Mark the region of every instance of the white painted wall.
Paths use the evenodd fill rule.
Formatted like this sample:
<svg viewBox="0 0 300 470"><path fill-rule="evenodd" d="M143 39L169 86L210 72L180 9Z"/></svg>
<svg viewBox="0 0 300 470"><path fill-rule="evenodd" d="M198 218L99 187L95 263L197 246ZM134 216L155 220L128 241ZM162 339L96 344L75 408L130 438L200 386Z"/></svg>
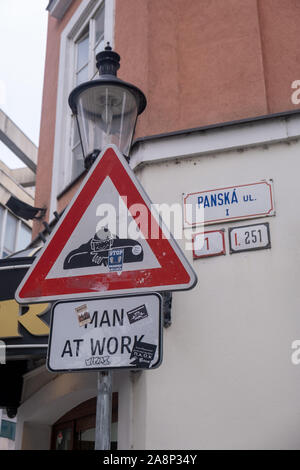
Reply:
<svg viewBox="0 0 300 470"><path fill-rule="evenodd" d="M15 442L9 439L0 437L0 451L5 450L14 450L15 448Z"/></svg>
<svg viewBox="0 0 300 470"><path fill-rule="evenodd" d="M272 249L229 255L228 228L248 223L244 221L210 226L208 230L225 228L226 256L193 261L191 252L186 252L198 276L198 285L191 291L173 294L172 326L164 332L164 356L162 366L157 370L133 373L114 372L115 390L119 390L119 444L121 449L300 449L300 367L291 364L292 342L300 337L300 269L299 170L300 140L288 136L282 142L236 150L202 152L192 148L192 157L176 158L177 139L172 137L169 160L151 158L151 142L147 143L147 158L137 170L137 175L153 202L181 203L182 193L253 182L270 178L274 180L276 216L252 220L249 224L266 221L270 223ZM32 395L26 396L18 412L16 448L33 446L41 428L43 441L38 443L41 448L49 446L50 427L58 418L78 404L96 395L96 374L90 373L50 376Z"/></svg>
<svg viewBox="0 0 300 470"><path fill-rule="evenodd" d="M228 227L248 224L244 221L210 226L209 230L216 228L225 228L227 256L192 261L191 252L186 252L198 276L198 285L191 291L173 294L172 327L164 331L164 364L157 370L143 373L133 390L134 421L133 444L136 449L143 445L148 449L229 449L236 448L259 449L300 448L300 367L291 364L291 342L300 337L300 258L299 169L300 141L296 141L239 151L229 151L162 163L151 162L138 171L137 175L153 202L181 202L181 194L273 178L276 210L276 216L252 220L248 223L270 222L272 249L229 255ZM142 400L146 410L145 416L139 404ZM174 138L173 149L177 145Z"/></svg>

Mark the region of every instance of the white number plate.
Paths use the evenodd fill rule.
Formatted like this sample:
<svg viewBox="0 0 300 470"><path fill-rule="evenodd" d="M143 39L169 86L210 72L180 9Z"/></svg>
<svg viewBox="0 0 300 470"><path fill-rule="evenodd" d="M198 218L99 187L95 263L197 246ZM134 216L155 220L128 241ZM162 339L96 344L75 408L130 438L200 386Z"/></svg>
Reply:
<svg viewBox="0 0 300 470"><path fill-rule="evenodd" d="M262 224L257 224L233 228L230 228L229 231L230 253L235 253L245 251L253 250L266 249L271 247L269 227L269 223L264 223Z"/></svg>
<svg viewBox="0 0 300 470"><path fill-rule="evenodd" d="M224 230L217 230L215 231L209 231L196 234L193 238L193 258L195 259L214 256L223 255L226 253L225 247Z"/></svg>

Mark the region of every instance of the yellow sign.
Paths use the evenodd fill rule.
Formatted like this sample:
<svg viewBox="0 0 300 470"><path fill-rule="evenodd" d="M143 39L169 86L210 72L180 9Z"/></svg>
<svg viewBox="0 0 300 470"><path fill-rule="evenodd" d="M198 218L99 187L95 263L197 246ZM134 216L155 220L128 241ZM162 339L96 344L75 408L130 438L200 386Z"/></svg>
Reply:
<svg viewBox="0 0 300 470"><path fill-rule="evenodd" d="M10 338L23 337L19 332L19 324L23 326L32 336L45 336L49 334L49 327L39 316L43 314L48 310L50 306L48 303L34 304L28 306L28 311L21 315L20 313L23 308L13 299L10 300L0 301L0 338Z"/></svg>

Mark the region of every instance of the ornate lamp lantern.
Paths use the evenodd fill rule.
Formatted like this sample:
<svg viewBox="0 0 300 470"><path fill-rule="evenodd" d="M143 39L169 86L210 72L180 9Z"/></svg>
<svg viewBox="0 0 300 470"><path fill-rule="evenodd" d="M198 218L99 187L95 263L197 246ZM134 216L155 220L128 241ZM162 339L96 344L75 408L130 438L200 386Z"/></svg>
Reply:
<svg viewBox="0 0 300 470"><path fill-rule="evenodd" d="M120 66L120 56L107 44L106 49L96 55L96 64L100 75L99 79L82 83L71 92L69 98L69 104L76 119L86 168L89 168L106 144L115 144L126 158L128 157L138 115L143 112L147 104L145 96L139 88L118 78L117 71Z"/></svg>

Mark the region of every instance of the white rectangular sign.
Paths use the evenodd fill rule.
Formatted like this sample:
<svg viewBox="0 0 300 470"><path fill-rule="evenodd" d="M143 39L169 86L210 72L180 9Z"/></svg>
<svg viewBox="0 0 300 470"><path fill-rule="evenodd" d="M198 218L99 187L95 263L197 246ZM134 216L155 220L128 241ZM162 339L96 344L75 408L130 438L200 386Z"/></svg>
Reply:
<svg viewBox="0 0 300 470"><path fill-rule="evenodd" d="M208 231L200 233L195 234L192 239L193 243L193 258L196 259L210 257L214 256L223 255L226 253L225 247L224 230L216 230L214 231Z"/></svg>
<svg viewBox="0 0 300 470"><path fill-rule="evenodd" d="M162 348L161 296L155 293L125 297L59 302L53 306L47 361L47 366L50 371L77 371L121 368L140 369L152 369L157 367L161 364Z"/></svg>
<svg viewBox="0 0 300 470"><path fill-rule="evenodd" d="M269 228L269 223L264 223L262 224L255 224L246 226L231 228L230 227L229 231L230 253L234 253L246 251L263 249L270 248L271 246Z"/></svg>
<svg viewBox="0 0 300 470"><path fill-rule="evenodd" d="M199 225L220 223L235 220L253 218L265 216L270 216L275 215L272 185L272 180L265 180L255 183L227 187L185 194L183 196L184 227L190 227Z"/></svg>

